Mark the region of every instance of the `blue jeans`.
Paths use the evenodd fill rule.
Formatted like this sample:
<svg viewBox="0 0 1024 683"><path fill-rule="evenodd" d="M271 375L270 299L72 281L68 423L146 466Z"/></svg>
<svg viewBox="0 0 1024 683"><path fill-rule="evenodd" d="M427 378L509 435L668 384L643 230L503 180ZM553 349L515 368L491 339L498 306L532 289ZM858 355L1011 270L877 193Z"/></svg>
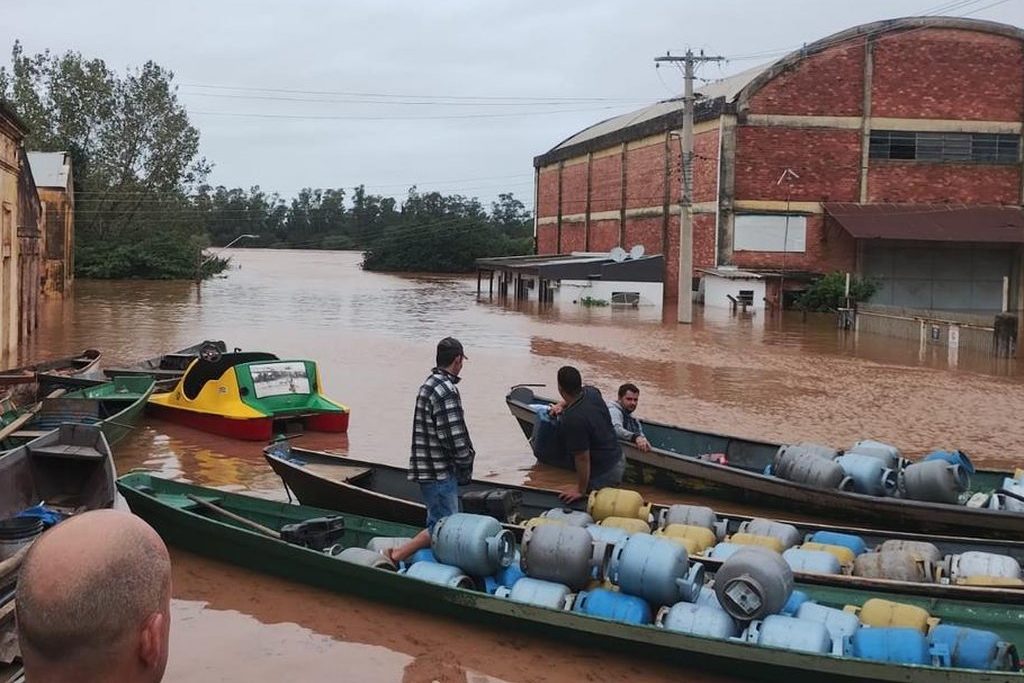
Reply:
<svg viewBox="0 0 1024 683"><path fill-rule="evenodd" d="M589 483L589 489L594 490L611 486L618 486L622 481L625 469L625 457L619 459L617 463L607 470L599 474L591 476Z"/></svg>
<svg viewBox="0 0 1024 683"><path fill-rule="evenodd" d="M457 513L459 509L458 487L455 477L450 475L446 479L433 481L420 482L421 493L427 512L426 528L432 532L433 526L442 518Z"/></svg>

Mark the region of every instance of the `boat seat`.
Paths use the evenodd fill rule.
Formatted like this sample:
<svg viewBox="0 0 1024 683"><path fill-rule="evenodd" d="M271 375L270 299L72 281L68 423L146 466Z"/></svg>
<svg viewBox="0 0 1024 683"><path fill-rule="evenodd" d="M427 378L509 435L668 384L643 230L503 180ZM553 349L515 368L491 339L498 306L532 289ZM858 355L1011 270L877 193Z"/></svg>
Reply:
<svg viewBox="0 0 1024 683"><path fill-rule="evenodd" d="M49 446L31 447L31 453L34 455L41 455L55 457L63 457L79 459L102 459L107 456L90 446L81 446L56 444Z"/></svg>
<svg viewBox="0 0 1024 683"><path fill-rule="evenodd" d="M372 469L367 467L339 464L313 463L303 465L302 469L306 470L320 477L339 482L354 482L362 478L366 478L372 473Z"/></svg>
<svg viewBox="0 0 1024 683"><path fill-rule="evenodd" d="M33 439L49 434L51 430L20 430L11 434L10 437L14 438Z"/></svg>

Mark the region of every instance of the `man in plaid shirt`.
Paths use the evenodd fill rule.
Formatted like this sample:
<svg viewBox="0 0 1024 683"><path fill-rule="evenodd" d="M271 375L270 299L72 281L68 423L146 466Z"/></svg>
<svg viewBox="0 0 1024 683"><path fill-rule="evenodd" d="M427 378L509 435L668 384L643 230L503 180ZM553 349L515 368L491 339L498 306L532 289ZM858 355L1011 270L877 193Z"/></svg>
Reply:
<svg viewBox="0 0 1024 683"><path fill-rule="evenodd" d="M427 528L406 544L385 553L396 566L419 550L430 546L432 528L439 519L459 511L458 484L468 484L471 478L475 454L465 421L460 395L456 386L466 356L462 344L456 339L447 336L437 344L436 366L420 388L415 403L411 452L408 478L420 485L422 497L427 509Z"/></svg>

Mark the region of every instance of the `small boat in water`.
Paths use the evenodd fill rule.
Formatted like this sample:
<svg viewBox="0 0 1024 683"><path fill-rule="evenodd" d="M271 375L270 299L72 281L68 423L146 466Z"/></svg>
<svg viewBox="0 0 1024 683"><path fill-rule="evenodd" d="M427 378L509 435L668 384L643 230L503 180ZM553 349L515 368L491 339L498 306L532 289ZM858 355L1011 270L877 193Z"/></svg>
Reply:
<svg viewBox="0 0 1024 683"><path fill-rule="evenodd" d="M652 449L645 452L625 440L621 444L627 463L626 481L656 486L667 490L721 498L784 512L796 512L879 528L1002 539L1024 539L1024 512L865 494L802 483L765 473L773 466L783 444L752 440L641 420ZM507 405L527 438L531 437L538 419L537 409L553 400L535 396L530 387L518 386L506 396ZM1014 473L979 469L971 473L969 488L961 497L999 492Z"/></svg>
<svg viewBox="0 0 1024 683"><path fill-rule="evenodd" d="M76 380L88 381L103 377L98 366L102 354L96 349L86 349L75 355L0 371L0 387L11 387L15 392L16 401L26 402L59 388L77 387Z"/></svg>
<svg viewBox="0 0 1024 683"><path fill-rule="evenodd" d="M13 448L40 437L66 423L97 425L103 432L109 445L116 444L134 428L144 411L155 384L153 378L142 376L134 377L126 376L51 398L46 398L29 412L13 411L0 415L0 444L5 449Z"/></svg>
<svg viewBox="0 0 1024 683"><path fill-rule="evenodd" d="M708 586L673 544L655 540L616 547L614 577L621 592L591 588L578 592L564 585L525 576L522 571L539 573L537 564L523 565L511 588L496 581L506 570L500 569L495 581L481 581L469 566L512 567L517 551L525 558L531 551L508 543L496 521L480 515L453 515L440 523L456 527L449 534L435 528L433 556L454 558L446 565L422 559L396 573L374 549L378 543L413 536L420 528L173 482L140 472L120 477L117 487L134 513L146 520L169 544L239 566L328 589L435 612L497 628L513 628L603 651L617 649L641 661L655 657L671 662L684 675L696 669L743 673L746 678L775 681L884 681L962 683L1024 680L1013 643L1024 642L1024 626L1019 609L996 604L903 597L900 604L874 600L872 594L852 589L801 585L797 613L814 611L844 620L843 626L775 613L741 625L721 605L677 602L671 591L660 597L646 579L685 572L696 600L713 599L730 586L738 586L725 566L719 572L723 591ZM966 647L945 645L939 633L984 639L976 657L966 657ZM793 585L789 583L772 596L773 604L792 609ZM597 609L597 598L638 607L634 610ZM886 640L905 640L916 645L898 653ZM682 562L656 563L654 557L670 556ZM529 543L541 544L542 526ZM908 624L899 628L882 627L881 623ZM631 568L642 565L648 570L634 574Z"/></svg>
<svg viewBox="0 0 1024 683"><path fill-rule="evenodd" d="M825 560L825 564L805 570L794 566L796 578L804 583L953 599L990 601L1024 605L1024 587L1019 568L1024 562L1024 540L999 540L916 534L904 531L868 529L784 520L769 520L785 528L794 551L811 549L813 553L791 552L794 563L802 559ZM422 527L426 514L419 485L407 479L407 469L294 447L285 439L264 448L265 459L287 488L302 504ZM584 500L565 508L558 498L559 491L476 480L459 490L463 511L490 513L521 538L528 525L547 519L553 509L557 518L567 509L582 513L588 508ZM730 539L748 540L750 528L764 527L766 520L743 515L715 515L716 536L705 534L707 545L699 548L700 560L712 568L721 565L720 555L731 548ZM1010 573L1016 565L1016 582L1007 577L992 579L987 587L981 578L961 579L960 585L942 574L942 568L951 564L946 558L972 553L969 557L1010 557ZM910 547L928 547L927 558L888 555L885 567L872 566L877 557L871 550ZM664 533L665 522L675 516L671 505L651 504L649 514L655 525L654 533ZM845 537L860 545L849 554L831 547L824 551L819 548L835 544L821 542ZM841 561L817 554L831 550L843 557Z"/></svg>
<svg viewBox="0 0 1024 683"><path fill-rule="evenodd" d="M282 360L272 354L260 352L237 352L202 356L194 360L171 392L154 394L149 400L149 410L155 416L208 432L245 440L269 440L275 432L286 433L296 430L331 432L346 432L349 420L349 408L322 395L322 383L316 363L306 360Z"/></svg>
<svg viewBox="0 0 1024 683"><path fill-rule="evenodd" d="M228 351L225 342L208 340L173 352L137 361L122 367L104 368L104 374L110 378L121 376L152 376L157 382L157 391L167 391L173 388L190 364L199 357L213 358Z"/></svg>

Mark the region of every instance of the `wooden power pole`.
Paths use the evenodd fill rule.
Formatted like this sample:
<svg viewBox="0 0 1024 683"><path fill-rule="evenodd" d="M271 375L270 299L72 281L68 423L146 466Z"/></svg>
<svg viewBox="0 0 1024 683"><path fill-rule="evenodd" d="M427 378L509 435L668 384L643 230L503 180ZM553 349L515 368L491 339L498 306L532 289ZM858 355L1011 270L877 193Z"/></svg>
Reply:
<svg viewBox="0 0 1024 683"><path fill-rule="evenodd" d="M720 56L705 56L702 52L696 56L689 48L684 56L673 56L669 55L655 58L655 62L682 62L684 66L684 120L681 143L682 178L681 178L678 283L678 323L692 323L693 226L692 221L692 192L694 103L693 84L695 65L706 62L719 62L725 59Z"/></svg>

